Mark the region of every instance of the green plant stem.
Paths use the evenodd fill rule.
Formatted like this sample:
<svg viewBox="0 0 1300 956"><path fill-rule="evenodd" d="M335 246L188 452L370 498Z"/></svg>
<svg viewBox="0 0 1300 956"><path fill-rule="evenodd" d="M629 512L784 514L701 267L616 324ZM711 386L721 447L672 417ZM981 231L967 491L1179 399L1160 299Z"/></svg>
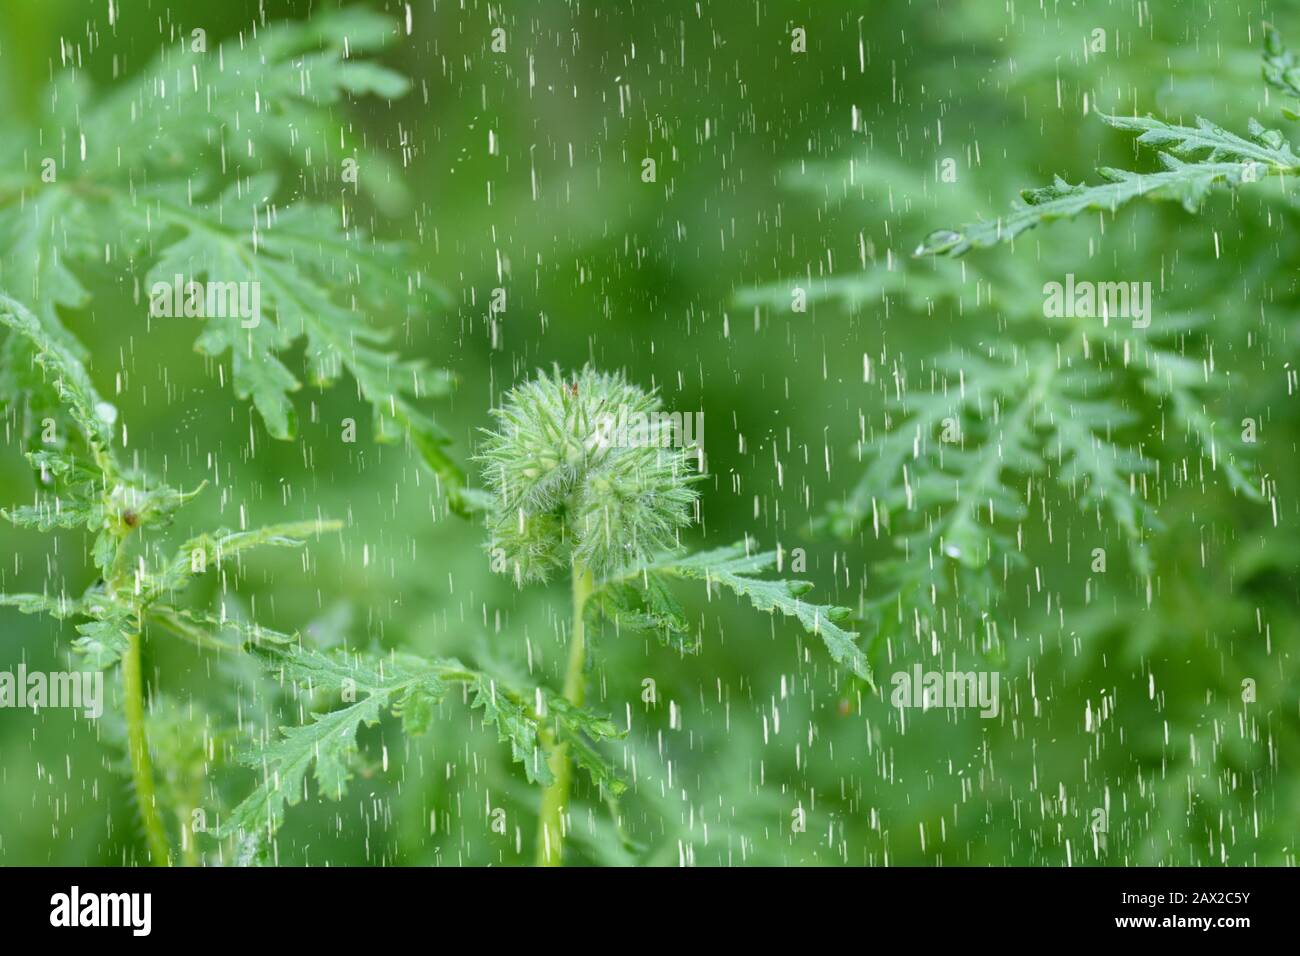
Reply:
<svg viewBox="0 0 1300 956"><path fill-rule="evenodd" d="M547 729L543 735L550 748L548 763L553 779L542 794L536 845L536 865L541 866L559 866L563 864L563 845L564 817L567 810L573 768L567 752L567 745L557 742ZM583 616L586 602L594 589L594 580L590 572L575 563L572 574L573 613L568 660L563 695L574 706L583 707L585 696L585 626Z"/></svg>
<svg viewBox="0 0 1300 956"><path fill-rule="evenodd" d="M197 838L191 827L194 800L187 805L177 810L177 822L180 829L182 844L180 865L186 867L197 867L200 863L200 858L197 846Z"/></svg>
<svg viewBox="0 0 1300 956"><path fill-rule="evenodd" d="M141 652L142 634L134 633L129 636L128 647L122 658L122 667L125 715L127 727L128 749L136 798L139 805L152 865L164 866L169 864L169 847L163 823L158 811L151 761L146 737Z"/></svg>

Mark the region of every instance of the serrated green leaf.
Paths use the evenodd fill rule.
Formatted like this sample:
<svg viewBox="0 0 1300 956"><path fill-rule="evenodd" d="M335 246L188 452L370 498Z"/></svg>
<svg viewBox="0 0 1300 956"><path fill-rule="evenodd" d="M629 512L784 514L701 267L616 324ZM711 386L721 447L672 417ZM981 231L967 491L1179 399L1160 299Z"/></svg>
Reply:
<svg viewBox="0 0 1300 956"><path fill-rule="evenodd" d="M25 306L13 298L0 293L0 323L28 341L34 349L34 360L44 371L48 381L68 410L87 440L100 449L108 449L112 442L111 425L116 413L99 397L81 360Z"/></svg>
<svg viewBox="0 0 1300 956"><path fill-rule="evenodd" d="M406 268L404 252L397 245L374 242L358 230L343 231L334 212L308 203L296 203L271 214L276 186L272 177L260 176L234 184L210 204L191 208L188 190L167 186L129 208L142 224L158 221L183 231L183 236L165 247L148 276L150 287L176 287L203 276L208 283L242 284L251 309L254 288L261 306L260 317L208 316L197 347L215 357L230 353L236 397L252 400L274 438L292 438L297 429L291 397L301 385L279 356L303 337L310 382L325 387L347 373L372 409L376 441L391 442L408 435L430 469L458 488L465 476L444 453L451 439L419 405L420 400L446 394L450 376L430 371L423 362L404 359L381 347L388 335L364 321L357 298L376 309L389 308L431 286ZM346 290L349 303L343 306L339 290Z"/></svg>
<svg viewBox="0 0 1300 956"><path fill-rule="evenodd" d="M224 562L237 557L246 551L261 547L297 548L303 546L308 538L338 531L342 528L342 522L323 520L282 523L239 532L222 529L195 537L183 543L155 580L149 584L148 593L152 596L183 587L201 569L205 571L220 568Z"/></svg>
<svg viewBox="0 0 1300 956"><path fill-rule="evenodd" d="M1300 165L1300 161L1278 131L1265 129L1253 120L1251 124L1251 139L1242 138L1198 117L1195 127L1177 126L1149 117L1126 117L1098 114L1104 123L1118 129L1138 133L1137 142L1165 150L1158 155L1164 170L1146 174L1104 167L1098 170L1105 182L1097 185L1072 184L1058 176L1050 186L1022 192L1022 203L1006 216L931 233L914 252L916 256L939 255L958 256L972 249L1011 241L1026 230L1051 221L1073 218L1090 211L1114 213L1125 204L1141 198L1179 201L1187 211L1195 211L1216 186L1236 187L1269 175L1293 174ZM1178 157L1197 157L1187 163Z"/></svg>
<svg viewBox="0 0 1300 956"><path fill-rule="evenodd" d="M65 502L57 496L51 496L38 505L20 507L12 509L0 509L0 515L17 526L33 528L45 532L58 528L73 528L103 524L104 510L101 504L74 500Z"/></svg>
<svg viewBox="0 0 1300 956"><path fill-rule="evenodd" d="M261 767L264 781L233 810L218 832L218 837L253 831L274 831L282 823L286 807L296 805L306 796L305 783L308 771L315 763L315 777L322 793L336 800L342 797L352 773L351 762L357 752L357 733L363 725L372 725L378 721L388 700L388 694L380 692L367 697L347 707L325 714L313 714L309 723L301 727L284 728L280 739L272 741L247 761Z"/></svg>
<svg viewBox="0 0 1300 956"><path fill-rule="evenodd" d="M69 260L78 260L94 253L95 226L84 200L58 184L43 184L32 189L23 202L0 208L0 253L6 291L21 301L30 302L43 334L78 360L86 358L85 350L64 326L59 314L59 308L83 308L90 299L89 292L68 265ZM5 358L6 362L20 361L22 353L12 353Z"/></svg>
<svg viewBox="0 0 1300 956"><path fill-rule="evenodd" d="M360 726L376 722L386 710L402 718L405 731L413 735L428 730L434 708L445 699L449 685L463 685L470 705L481 711L484 722L495 726L501 742L509 744L513 759L522 765L530 782L546 784L553 780L540 742L539 719L525 695L452 659L432 660L397 653L378 658L341 651L322 652L296 645L263 644L252 647L280 677L312 692L324 691L362 698L328 714L317 714L303 727L285 729L282 736L245 759L247 763L263 768L263 779L254 792L238 806L220 830L223 836L258 828L270 834L282 823L286 807L297 803L305 791L307 770L316 762L315 778L322 792L336 800L345 792ZM619 735L609 721L548 695L547 701L563 737L588 749L580 759L597 784L612 794L619 791L621 782L613 768L591 745Z"/></svg>
<svg viewBox="0 0 1300 956"><path fill-rule="evenodd" d="M838 626L852 615L849 608L812 604L799 599L807 590L806 582L786 580L765 580L751 576L777 567L778 552L751 552L746 541L735 545L684 556L667 556L633 568L616 578L599 583L594 597L599 601L601 593L611 587L634 585L658 576L705 581L711 595L715 585L720 585L747 599L757 610L794 617L808 632L821 638L833 660L868 682L872 680L870 667L864 654L856 642L857 634ZM640 587L644 595L646 587L643 583Z"/></svg>
<svg viewBox="0 0 1300 956"><path fill-rule="evenodd" d="M365 170L353 184L391 200L397 184L385 159L372 151L336 113L339 101L369 94L395 99L410 88L404 76L363 57L398 38L396 22L372 10L322 11L308 20L264 25L203 50L188 43L170 45L139 75L96 100L79 71L56 77L46 120L28 129L13 123L0 212L0 269L10 290L35 302L43 336L81 358L80 347L61 325L59 310L85 307L89 294L72 267L100 263L108 249L123 245L127 256L152 264L145 282L207 276L210 283L257 282L266 294L266 315L252 328L235 321L209 321L196 340L200 351L229 358L233 392L253 404L273 437L291 439L299 428L292 395L301 385L282 357L304 336L310 380L322 384L349 373L372 411L378 441L410 440L424 462L445 485L452 509L468 515L475 502L463 494L465 475L448 454L449 437L420 403L444 394L450 378L380 347L386 338L363 317L380 314L406 319L433 298L447 299L437 286L411 269L405 249L340 225L344 215L333 204L277 203L275 179L263 172L278 165L320 177L318 157L343 149ZM0 393L15 398L34 356L26 339L10 339L0 353ZM56 176L45 179L30 157L46 143L62 141L70 128L80 131L81 151L63 151ZM214 201L198 201L214 182L225 186ZM256 108L249 108L252 77L256 77ZM253 175L225 185L231 171Z"/></svg>
<svg viewBox="0 0 1300 956"><path fill-rule="evenodd" d="M95 669L103 670L114 666L128 649L130 636L130 621L125 611L106 618L77 625L76 630L82 636L73 641L73 649L83 656L87 665Z"/></svg>
<svg viewBox="0 0 1300 956"><path fill-rule="evenodd" d="M1126 117L1098 113L1099 117L1105 124L1114 128L1139 134L1136 140L1139 144L1157 147L1182 158L1201 156L1206 164L1217 164L1231 161L1256 163L1277 170L1289 170L1300 162L1279 131L1266 129L1254 119L1248 121L1252 139L1244 139L1200 117L1195 118L1195 128L1166 123L1153 117Z"/></svg>
<svg viewBox="0 0 1300 956"><path fill-rule="evenodd" d="M58 619L63 619L82 613L82 601L64 596L52 598L45 595L29 594L8 594L0 593L0 606L14 607L22 614L47 614Z"/></svg>

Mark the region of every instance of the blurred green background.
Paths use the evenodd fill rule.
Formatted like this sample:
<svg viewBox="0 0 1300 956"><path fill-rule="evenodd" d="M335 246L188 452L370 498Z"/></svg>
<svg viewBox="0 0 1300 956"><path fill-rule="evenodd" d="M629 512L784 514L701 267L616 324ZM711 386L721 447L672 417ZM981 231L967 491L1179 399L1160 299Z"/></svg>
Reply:
<svg viewBox="0 0 1300 956"><path fill-rule="evenodd" d="M891 545L869 533L836 541L809 526L861 473L855 441L881 427L885 397L900 377L926 388L929 358L958 344L1031 340L1043 333L986 304L973 283L957 296L931 292L932 263L906 261L929 230L1002 211L1018 189L1146 160L1088 113L1098 108L1188 119L1200 113L1240 130L1249 116L1277 120L1258 73L1263 21L1300 36L1300 4L1190 2L598 3L411 2L411 32L381 58L414 81L406 98L344 107L369 147L387 153L401 185L361 206L376 235L412 242L420 265L446 289L446 308L410 321L378 315L405 352L456 372L458 392L435 410L465 462L502 391L541 366L622 368L676 409L704 411L709 470L694 544L723 545L753 534L764 546L804 547L818 596L857 608ZM937 658L930 641L871 646L884 695L850 684L794 625L686 594L704 650L686 659L642 636L603 640L588 702L632 728L618 759L633 785L623 804L625 847L596 796L579 785L575 841L583 862L670 864L1295 864L1300 811L1296 495L1296 356L1295 203L1286 185L1215 199L1198 219L1176 208L1144 207L1031 233L1012 247L973 253L965 263L1003 293L1070 272L1156 280L1162 307L1194 306L1214 314L1214 361L1233 374L1215 414L1261 419L1260 470L1279 484L1273 510L1244 504L1213 483L1177 482L1162 492L1152 591L1122 567L1090 584L1086 558L1096 520L1065 505L1053 510L1054 536L1029 528L1031 564L989 607L1004 642L1002 714L897 712L888 703L888 674ZM218 477L175 530L329 516L347 520L346 532L300 553L254 555L224 601L284 630L302 629L320 643L460 655L490 669L558 686L567 595L563 582L521 590L491 572L478 527L444 512L431 480L406 448L338 441L336 422L369 417L350 384L298 393L299 438L277 444L198 353L185 323L155 325L148 335L112 276L87 278L101 296L67 323L91 348L96 385L117 403L138 459L180 487ZM430 736L409 742L388 722L363 734L367 764L346 798L295 807L276 844L277 862L292 864L513 864L531 861L537 794L467 707L446 704ZM0 710L0 864L128 864L144 858L115 722ZM104 88L143 68L174 28L229 39L258 18L305 17L331 3L121 3L110 27L105 3L16 4L0 22L0 110L34 116L64 48ZM267 721L281 688L246 661L205 657L157 637L147 644L146 675L181 725ZM82 535L47 536L0 529L0 590L83 589L90 581ZM66 659L69 626L0 612L0 667L59 668ZM248 791L254 774L190 753L200 802L215 815ZM0 505L28 501L32 478L7 434L0 454ZM857 283L846 297L791 312L789 290L834 275ZM937 656L977 667L968 641L953 641ZM1110 811L1105 845L1096 845L1089 824L1095 807ZM155 747L186 747L159 714ZM231 863L229 848L203 844L208 863ZM508 290L504 315L488 315L496 287ZM1240 682L1257 680L1259 701L1243 706ZM642 679L657 681L659 704L641 702ZM489 829L494 808L506 809L507 835ZM488 49L495 26L506 28L506 52ZM791 52L793 28L806 30L807 53ZM943 159L956 159L957 182L940 179ZM1105 30L1106 52L1089 52L1094 30ZM407 4L371 4L403 21ZM644 158L656 160L656 182L641 181Z"/></svg>

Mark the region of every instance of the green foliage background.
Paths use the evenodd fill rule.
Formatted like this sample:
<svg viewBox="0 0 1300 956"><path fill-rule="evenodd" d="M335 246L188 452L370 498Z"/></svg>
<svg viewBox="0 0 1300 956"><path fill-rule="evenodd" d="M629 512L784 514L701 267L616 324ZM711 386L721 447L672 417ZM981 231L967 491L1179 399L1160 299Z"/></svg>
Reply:
<svg viewBox="0 0 1300 956"><path fill-rule="evenodd" d="M691 657L630 633L601 639L589 701L632 732L607 750L629 779L620 835L600 797L581 781L573 814L579 859L596 864L1295 864L1300 810L1296 492L1297 239L1294 183L1271 183L1211 199L1197 217L1166 203L1044 227L956 265L908 258L930 230L1001 213L1018 189L1151 161L1091 112L1210 118L1241 131L1250 115L1279 127L1281 98L1258 78L1264 21L1300 36L1300 4L1101 2L1039 5L990 3L412 3L412 31L381 59L414 81L407 97L344 106L368 148L388 154L403 189L379 189L359 210L377 237L408 240L448 301L428 314L371 317L394 330L403 353L455 371L458 391L433 407L464 464L500 393L542 366L622 368L676 409L705 411L709 471L692 545L721 546L745 537L808 553L808 574L829 601L865 610L895 549L869 527L838 538L813 522L858 483L896 385L930 389L939 353L1037 341L1041 283L1063 276L1153 281L1156 316L1191 310L1209 320L1203 348L1188 354L1228 376L1206 410L1221 422L1259 421L1253 467L1275 490L1263 504L1243 500L1200 456L1164 461L1151 495L1165 528L1149 537L1150 580L1130 567L1113 526L1057 492L1036 495L1023 529L1028 566L997 581L981 613L952 609L926 636L865 634L883 694L847 679L793 623L695 593L686 605L704 640ZM130 452L181 488L220 474L176 529L338 517L346 530L299 552L252 557L224 596L212 580L204 597L319 644L469 658L488 671L559 686L568 598L562 582L522 589L490 571L481 528L452 514L409 448L372 443L367 408L350 383L296 394L300 435L278 443L194 347L186 319L152 326L110 268L85 277L95 303L64 318L90 350L92 376L130 427ZM362 770L341 802L317 797L291 810L274 858L290 864L514 864L530 862L538 794L480 718L455 702L440 706L429 735L408 740L393 720L362 732ZM0 711L0 864L130 864L144 859L118 728L58 712ZM257 16L255 3L128 3L110 28L104 4L46 0L0 19L0 117L39 116L62 41L101 86L143 68L173 25L230 38ZM215 818L247 792L255 775L204 754L202 729L221 713L252 725L302 721L299 704L248 660L149 638L145 679L171 703L154 715L156 759ZM1008 686L996 721L966 711L898 712L888 704L889 674L913 665L999 668ZM0 531L0 590L79 591L94 579L80 532L49 537L7 527ZM67 661L68 626L2 611L0 668L59 669ZM33 481L7 431L0 451L0 504L28 502ZM839 283L802 313L790 312L790 289ZM268 19L309 16L306 4L265 2ZM1138 395L1123 397L1157 437L1161 421ZM487 300L496 286L507 288L507 312L492 321ZM1097 807L1110 809L1104 847L1089 831ZM1089 573L1092 547L1111 552L1107 575ZM339 441L339 421L363 422L356 445ZM208 862L235 862L214 840L199 845ZM504 55L487 49L496 25L508 30ZM808 53L790 52L793 27L807 30ZM957 183L941 182L940 162L957 159ZM641 702L643 679L657 682L658 705ZM639 178L645 156L657 160L657 183ZM1096 28L1106 30L1106 52L1087 52ZM1258 701L1242 704L1244 678L1257 681ZM507 834L490 829L495 808L506 810ZM402 20L404 5L372 4Z"/></svg>

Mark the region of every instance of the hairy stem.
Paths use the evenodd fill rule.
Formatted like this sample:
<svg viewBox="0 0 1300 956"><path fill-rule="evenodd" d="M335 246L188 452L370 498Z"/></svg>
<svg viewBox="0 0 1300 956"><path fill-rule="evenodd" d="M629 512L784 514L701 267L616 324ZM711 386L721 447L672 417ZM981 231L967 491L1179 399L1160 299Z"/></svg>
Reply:
<svg viewBox="0 0 1300 956"><path fill-rule="evenodd" d="M564 819L567 809L573 769L565 744L557 742L549 730L543 733L544 743L550 744L548 763L554 781L544 790L541 801L536 846L536 865L541 866L558 866L563 864L563 845ZM585 696L585 627L583 617L585 604L595 587L591 573L576 563L572 571L573 613L568 660L563 695L573 705L582 707Z"/></svg>
<svg viewBox="0 0 1300 956"><path fill-rule="evenodd" d="M129 757L135 794L139 805L151 861L154 865L163 866L169 863L169 848L163 823L158 811L151 761L146 738L141 653L141 633L130 634L128 647L122 659L122 668Z"/></svg>

